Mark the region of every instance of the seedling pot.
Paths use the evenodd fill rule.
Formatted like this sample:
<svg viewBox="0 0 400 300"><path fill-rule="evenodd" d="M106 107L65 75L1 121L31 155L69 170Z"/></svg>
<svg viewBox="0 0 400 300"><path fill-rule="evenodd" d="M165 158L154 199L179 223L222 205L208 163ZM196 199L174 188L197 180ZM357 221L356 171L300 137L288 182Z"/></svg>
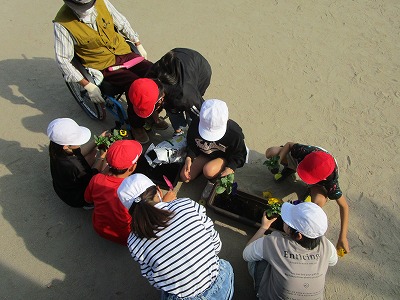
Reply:
<svg viewBox="0 0 400 300"><path fill-rule="evenodd" d="M260 222L264 211L268 208L268 200L251 194L246 193L240 190L238 190L230 195L224 194L216 194L216 190L214 187L207 204L216 212L226 216L241 223L258 228L261 226ZM271 230L283 230L283 221L279 215L278 218L271 226Z"/></svg>

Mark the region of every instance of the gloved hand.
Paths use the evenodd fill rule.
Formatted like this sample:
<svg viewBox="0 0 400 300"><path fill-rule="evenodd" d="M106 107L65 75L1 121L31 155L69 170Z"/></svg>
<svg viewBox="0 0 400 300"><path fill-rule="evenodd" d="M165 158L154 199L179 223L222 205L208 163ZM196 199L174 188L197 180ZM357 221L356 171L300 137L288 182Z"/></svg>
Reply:
<svg viewBox="0 0 400 300"><path fill-rule="evenodd" d="M147 53L144 48L142 44L140 44L136 46L142 57L143 56L146 60L147 58Z"/></svg>
<svg viewBox="0 0 400 300"><path fill-rule="evenodd" d="M85 89L88 93L90 99L93 103L102 104L100 103L105 103L105 101L102 96L101 92L98 86L90 82L88 84L84 86Z"/></svg>

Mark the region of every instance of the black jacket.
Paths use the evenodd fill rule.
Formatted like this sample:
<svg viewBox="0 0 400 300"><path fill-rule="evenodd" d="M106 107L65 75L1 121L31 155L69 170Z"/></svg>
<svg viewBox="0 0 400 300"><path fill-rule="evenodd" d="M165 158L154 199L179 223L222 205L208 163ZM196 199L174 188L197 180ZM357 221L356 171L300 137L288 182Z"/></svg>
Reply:
<svg viewBox="0 0 400 300"><path fill-rule="evenodd" d="M92 177L99 171L91 168L81 153L79 148L74 150L74 155L60 155L55 158L50 158L50 168L53 181L53 186L55 191L60 198L62 200L67 204L73 207L82 207L88 204L84 201L84 192Z"/></svg>
<svg viewBox="0 0 400 300"><path fill-rule="evenodd" d="M183 48L176 48L171 50L173 51L180 62L181 72L181 76L178 84L172 86L162 81L166 95L165 94L164 108L168 111L173 113L184 111L198 116L201 106L204 101L203 96L210 83L212 71L208 62L201 54L194 50ZM146 77L155 78L156 71L159 67L159 60L153 66L146 76Z"/></svg>

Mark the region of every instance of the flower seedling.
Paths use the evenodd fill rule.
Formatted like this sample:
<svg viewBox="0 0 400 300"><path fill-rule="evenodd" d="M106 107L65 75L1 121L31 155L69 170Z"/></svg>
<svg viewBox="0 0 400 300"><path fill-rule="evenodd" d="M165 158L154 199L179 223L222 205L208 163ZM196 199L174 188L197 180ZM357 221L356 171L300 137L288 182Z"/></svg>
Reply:
<svg viewBox="0 0 400 300"><path fill-rule="evenodd" d="M272 193L267 191L268 192L263 192L263 197L267 199L268 199L268 207L266 210L266 215L268 219L271 219L277 217L281 214L281 209L283 202L282 200L278 198L272 197Z"/></svg>
<svg viewBox="0 0 400 300"><path fill-rule="evenodd" d="M281 214L281 209L283 202L283 201L277 198L269 198L268 201L269 208L266 209L266 214L269 219L277 217Z"/></svg>
<svg viewBox="0 0 400 300"><path fill-rule="evenodd" d="M234 174L232 173L228 175L220 178L217 181L217 183L216 194L220 194L225 193L229 196L232 192L234 184Z"/></svg>
<svg viewBox="0 0 400 300"><path fill-rule="evenodd" d="M280 166L280 159L279 155L277 155L265 160L263 164L267 166L267 167L271 172L272 174L276 174L279 172Z"/></svg>
<svg viewBox="0 0 400 300"><path fill-rule="evenodd" d="M94 135L94 138L96 146L101 150L107 150L113 142L117 141L118 140L122 140L126 135L127 137L127 131L122 129L120 130L114 129L112 133L113 134L107 134L104 136L98 136Z"/></svg>

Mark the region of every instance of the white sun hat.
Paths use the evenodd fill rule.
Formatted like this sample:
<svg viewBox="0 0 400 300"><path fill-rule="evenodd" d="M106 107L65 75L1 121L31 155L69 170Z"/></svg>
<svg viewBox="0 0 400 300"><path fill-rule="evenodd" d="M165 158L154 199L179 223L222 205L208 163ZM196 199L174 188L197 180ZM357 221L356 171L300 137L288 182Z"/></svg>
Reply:
<svg viewBox="0 0 400 300"><path fill-rule="evenodd" d="M198 127L200 136L204 139L208 141L216 141L220 139L225 135L227 128L227 124L229 117L229 113L228 108L225 102L221 100L215 99L205 100L202 105L200 111L200 118Z"/></svg>
<svg viewBox="0 0 400 300"><path fill-rule="evenodd" d="M61 145L68 145L79 146L84 144L90 140L91 136L91 131L87 128L79 125L73 120L69 118L57 118L51 122L48 126L47 131L48 138L55 143Z"/></svg>

